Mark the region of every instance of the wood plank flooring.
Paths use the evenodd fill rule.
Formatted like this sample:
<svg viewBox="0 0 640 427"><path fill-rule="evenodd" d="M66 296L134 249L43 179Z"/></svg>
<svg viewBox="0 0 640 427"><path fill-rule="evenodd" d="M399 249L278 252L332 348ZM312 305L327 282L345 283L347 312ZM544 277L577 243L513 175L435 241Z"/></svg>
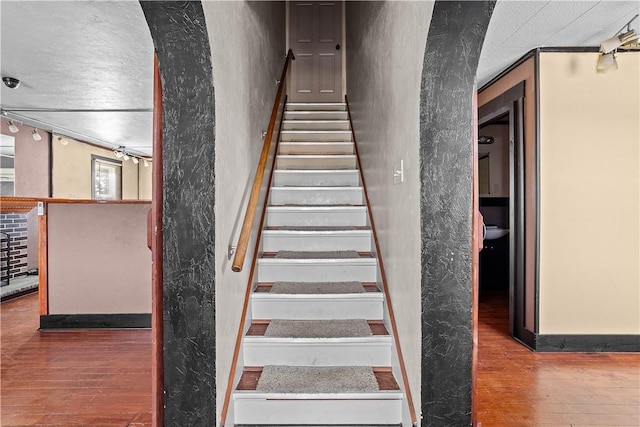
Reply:
<svg viewBox="0 0 640 427"><path fill-rule="evenodd" d="M38 300L36 294L1 304L0 408L0 425L5 426L147 426L151 424L151 333L147 330L111 330L38 332ZM507 301L502 295L481 299L479 329L478 406L478 421L483 426L640 426L640 354L565 354L533 353L507 336Z"/></svg>
<svg viewBox="0 0 640 427"><path fill-rule="evenodd" d="M0 341L1 345L0 362L0 425L5 426L31 425L44 426L67 426L74 425L97 426L151 426L151 330L73 330L41 332L37 330L39 324L37 295L32 295L0 304Z"/></svg>
<svg viewBox="0 0 640 427"><path fill-rule="evenodd" d="M640 354L620 353L534 353L512 339L508 335L508 294L494 293L481 297L479 313L478 413L479 426L640 426Z"/></svg>

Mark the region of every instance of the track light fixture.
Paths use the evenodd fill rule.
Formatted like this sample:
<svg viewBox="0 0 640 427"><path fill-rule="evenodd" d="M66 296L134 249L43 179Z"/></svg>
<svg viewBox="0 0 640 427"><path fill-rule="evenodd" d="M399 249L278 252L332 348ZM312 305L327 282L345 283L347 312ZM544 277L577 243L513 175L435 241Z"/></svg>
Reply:
<svg viewBox="0 0 640 427"><path fill-rule="evenodd" d="M149 161L146 159L144 159L143 164L144 167L147 168L149 167Z"/></svg>
<svg viewBox="0 0 640 427"><path fill-rule="evenodd" d="M612 37L602 42L600 46L600 50L601 54L598 58L596 70L599 73L605 73L609 71L614 71L618 69L618 65L615 56L618 49L623 49L637 47L639 37L635 30L631 29L630 25L634 20L638 18L639 14L637 14Z"/></svg>
<svg viewBox="0 0 640 427"><path fill-rule="evenodd" d="M34 129L32 132L32 137L34 141L40 141L42 138L40 134L39 134L37 129Z"/></svg>
<svg viewBox="0 0 640 427"><path fill-rule="evenodd" d="M11 133L15 133L19 132L19 129L12 120L9 120L8 123L8 128Z"/></svg>
<svg viewBox="0 0 640 427"><path fill-rule="evenodd" d="M605 73L610 71L614 71L618 69L618 65L613 51L609 53L600 55L598 59L597 66L597 73Z"/></svg>
<svg viewBox="0 0 640 427"><path fill-rule="evenodd" d="M123 146L119 146L119 147L113 150L113 152L116 158L121 159L125 161L127 161L131 159L133 163L137 165L140 161L143 158L130 153L125 150L127 149ZM144 166L148 168L148 164L146 159L144 159Z"/></svg>

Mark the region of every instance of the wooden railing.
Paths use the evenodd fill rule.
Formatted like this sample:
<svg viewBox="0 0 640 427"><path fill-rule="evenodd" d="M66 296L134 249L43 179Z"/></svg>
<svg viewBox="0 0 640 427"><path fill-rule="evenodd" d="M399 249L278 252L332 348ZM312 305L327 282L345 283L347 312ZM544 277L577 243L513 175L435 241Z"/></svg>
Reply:
<svg viewBox="0 0 640 427"><path fill-rule="evenodd" d="M270 151L271 144L279 111L286 104L287 96L282 102L282 95L286 90L286 78L289 62L295 58L291 50L289 50L279 84L264 145L254 180L252 191L245 216L241 235L239 239L235 257L232 267L233 271L238 272L242 270L252 227L257 210L261 191ZM224 427L229 408L234 381L238 367L238 363L247 317L249 302L253 288L254 278L259 250L261 234L257 235L250 272L248 277L234 351L221 413L220 426ZM268 199L268 190L263 202L262 213L260 217L259 230L263 229L266 213L266 207ZM274 155L266 185L266 190L270 188L273 176L273 171L275 164L275 155ZM284 113L283 109L278 129L281 130ZM279 131L276 136L275 153L278 148ZM244 240L244 247L241 254L240 245ZM246 235L243 241L243 234L246 230Z"/></svg>
<svg viewBox="0 0 640 427"><path fill-rule="evenodd" d="M406 369L399 339L395 317L392 304L385 270L373 217L362 167L360 161L356 137L347 96L345 94L345 101L354 145L354 149L362 186L374 242L375 249L381 276L382 286L388 311L390 323L397 353L402 379L412 425L416 427L418 422L414 406Z"/></svg>
<svg viewBox="0 0 640 427"><path fill-rule="evenodd" d="M285 91L287 73L290 62L295 59L292 50L289 48L286 58L279 84L264 142L263 147L257 167L256 172L244 218L240 234L238 240L232 265L232 271L237 272L242 271L245 259L258 206L259 198L263 184L266 167L277 119L282 96Z"/></svg>

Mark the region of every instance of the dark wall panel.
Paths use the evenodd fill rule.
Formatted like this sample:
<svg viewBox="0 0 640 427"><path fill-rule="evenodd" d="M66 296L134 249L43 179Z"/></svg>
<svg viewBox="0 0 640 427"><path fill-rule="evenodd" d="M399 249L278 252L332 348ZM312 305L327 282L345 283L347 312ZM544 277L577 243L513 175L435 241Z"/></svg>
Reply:
<svg viewBox="0 0 640 427"><path fill-rule="evenodd" d="M215 344L214 177L215 114L211 54L201 1L140 1L150 29L158 58L163 88L163 229L164 233L163 254L164 352L165 426L216 426Z"/></svg>
<svg viewBox="0 0 640 427"><path fill-rule="evenodd" d="M434 8L425 51L421 88L420 119L421 230L422 300L422 376L421 381L423 426L462 426L471 424L472 315L471 263L472 173L473 158L472 145L473 118L472 103L476 71L483 42L494 5L494 1L436 1Z"/></svg>

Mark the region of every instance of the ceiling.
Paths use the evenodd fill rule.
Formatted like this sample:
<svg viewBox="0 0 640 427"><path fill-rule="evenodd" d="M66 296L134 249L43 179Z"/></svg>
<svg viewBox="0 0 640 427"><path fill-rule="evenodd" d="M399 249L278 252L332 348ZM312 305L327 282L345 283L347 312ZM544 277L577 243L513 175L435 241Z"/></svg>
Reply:
<svg viewBox="0 0 640 427"><path fill-rule="evenodd" d="M138 0L112 1L18 1L0 0L1 45L0 50L1 75L16 77L23 83L15 91L1 85L0 102L3 112L20 122L45 130L112 148L125 145L133 154L151 155L152 113L153 44ZM638 1L516 1L502 0L497 3L489 28L479 64L478 83L479 88L530 50L537 47L565 46L594 46L617 33L638 11ZM638 31L638 19L632 26Z"/></svg>
<svg viewBox="0 0 640 427"><path fill-rule="evenodd" d="M477 77L479 88L529 51L538 47L598 47L602 41L613 36L640 11L640 3L636 1L515 1L503 0L497 2L488 29L480 59ZM638 18L630 25L638 32Z"/></svg>

